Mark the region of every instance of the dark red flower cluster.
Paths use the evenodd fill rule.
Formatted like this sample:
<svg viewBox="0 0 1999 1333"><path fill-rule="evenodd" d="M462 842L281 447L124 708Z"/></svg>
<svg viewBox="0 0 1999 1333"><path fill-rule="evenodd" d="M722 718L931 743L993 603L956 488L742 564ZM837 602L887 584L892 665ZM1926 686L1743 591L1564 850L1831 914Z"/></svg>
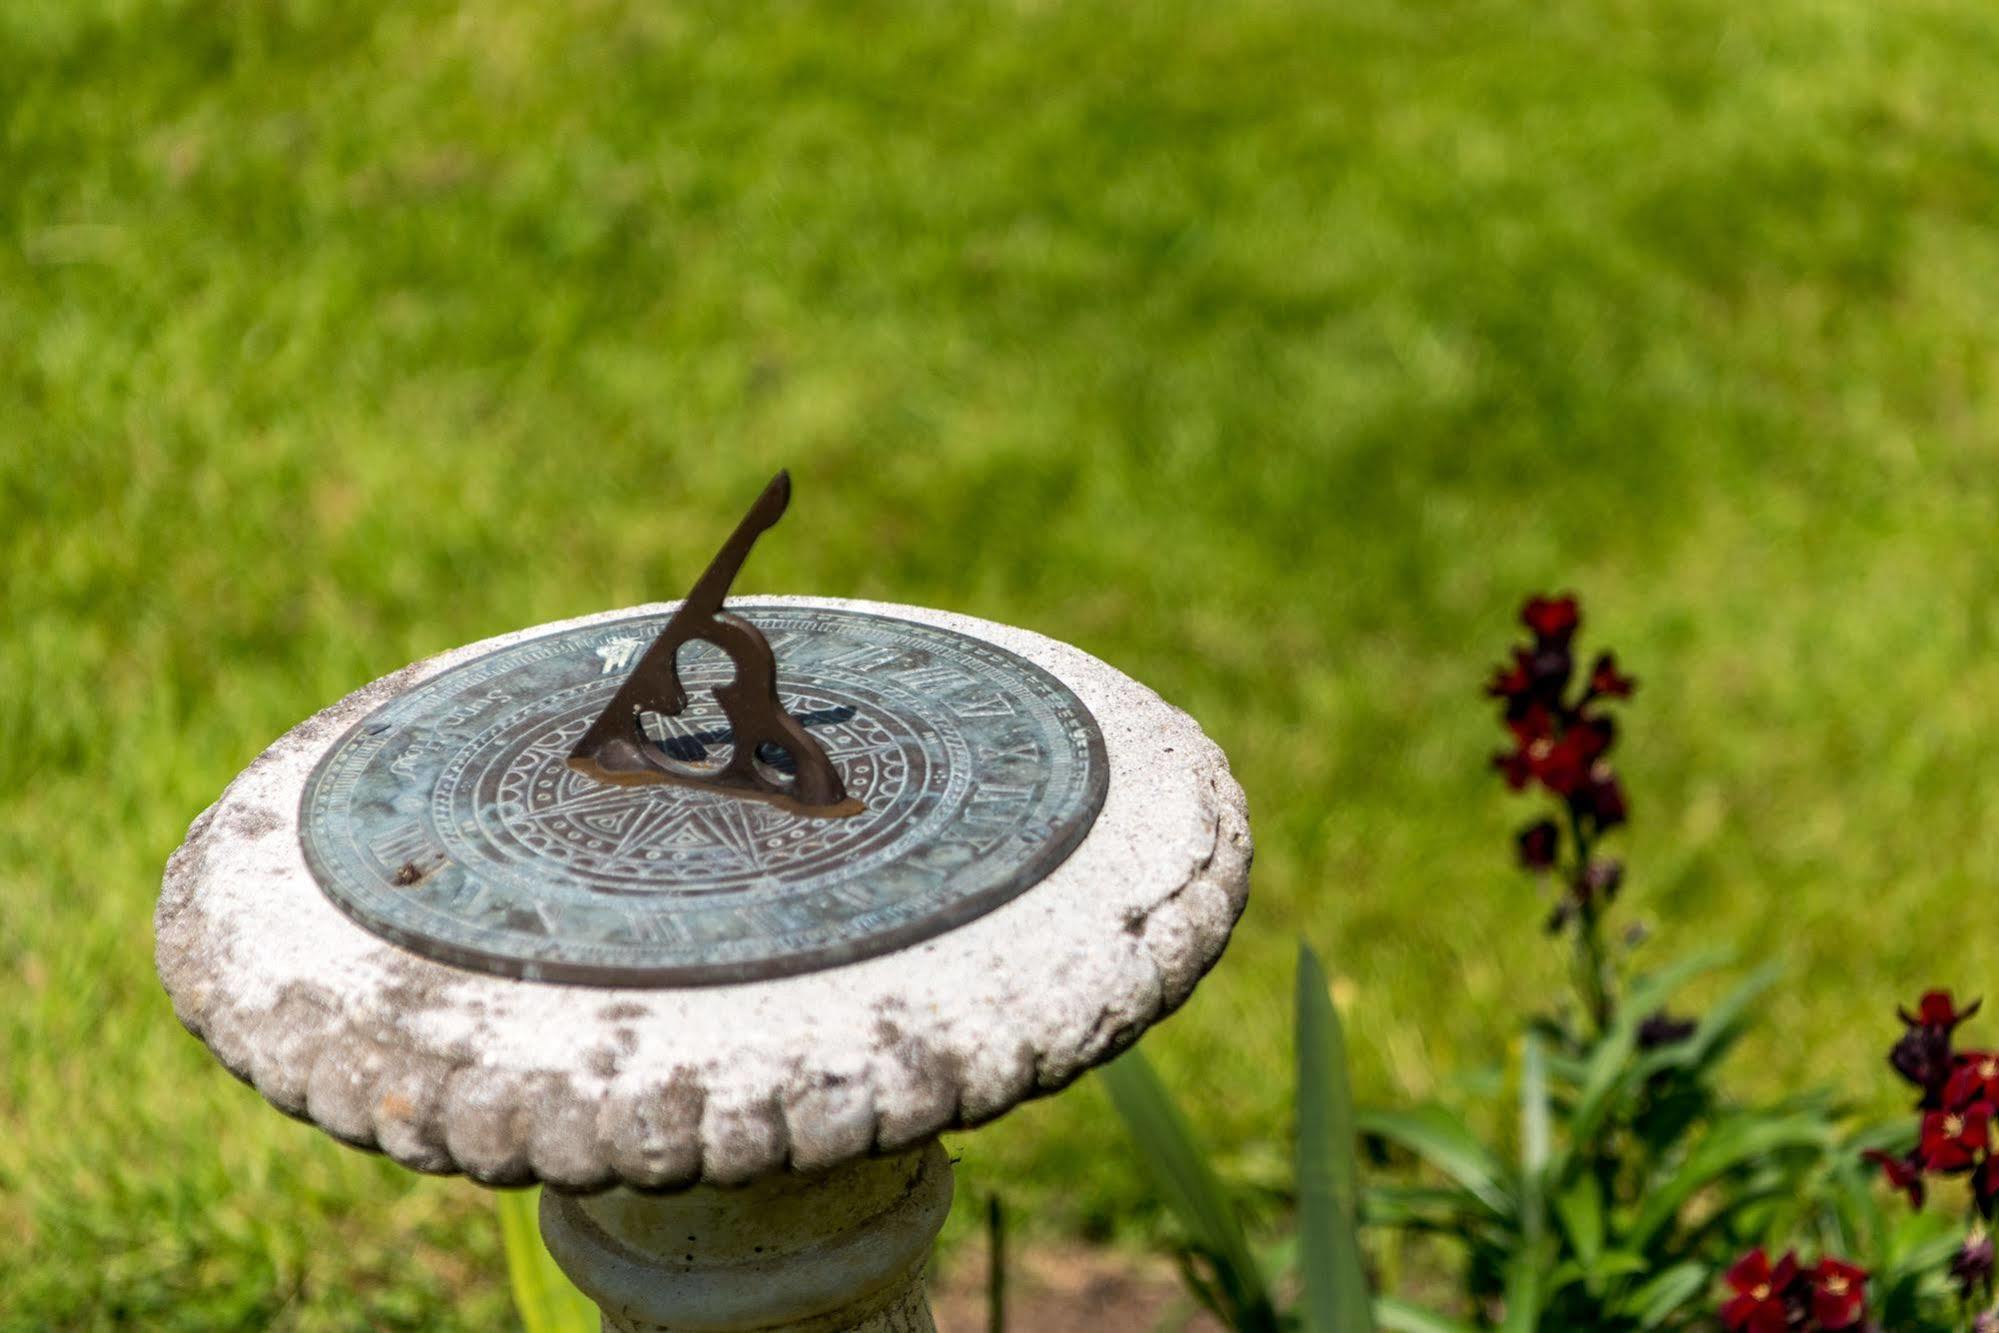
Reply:
<svg viewBox="0 0 1999 1333"><path fill-rule="evenodd" d="M1959 1025L1978 1011L1981 1001L1958 1009L1949 990L1925 993L1914 1012L1897 1010L1906 1030L1889 1053L1890 1066L1918 1091L1919 1126L1915 1148L1900 1157L1870 1149L1864 1156L1880 1165L1888 1181L1920 1209L1926 1196L1929 1177L1967 1176L1979 1214L1989 1220L1999 1206L1999 1154L1993 1151L1992 1123L1999 1114L1999 1052L1956 1049L1954 1034Z"/></svg>
<svg viewBox="0 0 1999 1333"><path fill-rule="evenodd" d="M1742 1256L1724 1275L1728 1293L1719 1311L1722 1324L1733 1333L1794 1333L1801 1330L1843 1330L1858 1328L1866 1316L1865 1289L1868 1273L1860 1267L1828 1256L1809 1268L1800 1264L1795 1254L1788 1252L1773 1266L1764 1250L1759 1247Z"/></svg>
<svg viewBox="0 0 1999 1333"><path fill-rule="evenodd" d="M1502 702L1502 720L1512 738L1512 748L1494 755L1492 763L1515 791L1538 785L1562 801L1579 844L1571 900L1566 901L1550 924L1558 929L1575 902L1610 899L1618 888L1622 868L1614 861L1590 862L1584 856L1589 842L1627 819L1625 794L1607 758L1617 736L1613 720L1601 710L1604 702L1629 698L1638 682L1621 673L1611 652L1598 655L1578 688L1572 642L1581 622L1577 599L1566 596L1529 598L1521 610L1521 621L1532 634L1532 642L1513 648L1510 661L1496 668L1486 687L1487 695ZM1554 869L1561 857L1563 832L1553 819L1542 819L1522 829L1516 837L1519 861L1533 871Z"/></svg>
<svg viewBox="0 0 1999 1333"><path fill-rule="evenodd" d="M1601 701L1628 698L1638 682L1618 671L1613 653L1605 652L1596 657L1581 691L1570 699L1574 665L1572 642L1581 620L1577 599L1567 595L1557 598L1533 597L1524 605L1520 618L1534 636L1531 644L1514 647L1511 662L1496 669L1485 692L1503 703L1503 721L1513 737L1514 749L1495 755L1493 763L1516 791L1536 782L1569 804L1571 809L1604 830L1625 820L1624 794L1604 758L1616 738L1613 721L1595 709Z"/></svg>
<svg viewBox="0 0 1999 1333"><path fill-rule="evenodd" d="M1517 791L1537 782L1601 828L1613 827L1625 818L1624 794L1604 758L1616 738L1613 721L1594 709L1601 700L1629 698L1637 682L1618 671L1613 653L1598 655L1578 696L1570 698L1574 666L1572 643L1581 618L1575 597L1534 597L1524 604L1520 619L1533 634L1533 643L1514 647L1511 662L1496 669L1486 688L1489 696L1503 701L1503 720L1514 739L1514 749L1494 756L1494 764Z"/></svg>

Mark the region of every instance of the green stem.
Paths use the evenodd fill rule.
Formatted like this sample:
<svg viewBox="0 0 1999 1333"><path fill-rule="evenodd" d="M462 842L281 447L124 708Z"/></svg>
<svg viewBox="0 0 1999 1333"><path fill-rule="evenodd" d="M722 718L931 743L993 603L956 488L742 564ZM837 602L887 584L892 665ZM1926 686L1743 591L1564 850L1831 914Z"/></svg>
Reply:
<svg viewBox="0 0 1999 1333"><path fill-rule="evenodd" d="M1607 1032L1612 1020L1614 1004L1606 968L1598 903L1593 893L1583 892L1591 862L1591 842L1576 811L1571 807L1567 812L1576 856L1571 888L1577 891L1579 926L1577 933L1577 964L1582 997L1599 1036Z"/></svg>

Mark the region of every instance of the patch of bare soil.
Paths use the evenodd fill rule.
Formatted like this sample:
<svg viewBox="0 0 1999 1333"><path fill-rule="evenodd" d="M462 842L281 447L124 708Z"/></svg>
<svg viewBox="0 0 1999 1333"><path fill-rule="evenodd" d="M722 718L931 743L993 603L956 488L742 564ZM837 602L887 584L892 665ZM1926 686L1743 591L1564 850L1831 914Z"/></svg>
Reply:
<svg viewBox="0 0 1999 1333"><path fill-rule="evenodd" d="M1188 1299L1170 1263L1080 1247L1034 1247L1009 1256L1005 1333L1223 1333L1222 1326ZM966 1254L932 1287L931 1300L939 1333L988 1333L985 1256Z"/></svg>

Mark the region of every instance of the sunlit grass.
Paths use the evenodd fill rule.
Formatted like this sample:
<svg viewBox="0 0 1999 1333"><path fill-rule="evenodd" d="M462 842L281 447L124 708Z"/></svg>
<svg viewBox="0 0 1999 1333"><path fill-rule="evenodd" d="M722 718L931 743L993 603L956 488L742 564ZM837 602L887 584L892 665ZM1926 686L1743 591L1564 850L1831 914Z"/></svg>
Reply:
<svg viewBox="0 0 1999 1333"><path fill-rule="evenodd" d="M149 914L161 866L187 823L262 746L310 709L415 657L512 627L678 593L747 496L781 463L798 478L795 514L745 573L746 589L885 597L1014 621L1081 643L1193 711L1228 750L1250 795L1258 850L1253 907L1222 969L1148 1048L1243 1180L1285 1178L1288 960L1303 930L1337 974L1362 1097L1461 1096L1559 974L1532 889L1505 866L1515 807L1483 768L1497 735L1476 689L1522 592L1566 584L1643 682L1622 743L1632 800L1630 907L1673 947L1720 935L1793 965L1741 1072L1760 1086L1829 1081L1879 1095L1890 1004L1934 980L1980 991L1999 951L1979 917L1999 855L1998 557L1999 106L1977 95L1999 65L1999 16L1972 3L1444 3L679 7L619 3L190 5L107 0L0 6L0 930L0 1323L8 1327L493 1327L508 1300L494 1221L478 1192L356 1156L270 1111L179 1031L151 973ZM960 1141L962 1199L1001 1187L1025 1226L1103 1236L1150 1225L1142 1183L1096 1089L1086 1087Z"/></svg>

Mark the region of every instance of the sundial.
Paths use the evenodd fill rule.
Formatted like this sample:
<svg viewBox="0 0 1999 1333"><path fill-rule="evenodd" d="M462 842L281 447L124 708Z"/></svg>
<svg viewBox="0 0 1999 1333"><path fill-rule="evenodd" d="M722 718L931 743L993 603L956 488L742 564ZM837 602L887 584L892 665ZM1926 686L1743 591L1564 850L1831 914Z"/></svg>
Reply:
<svg viewBox="0 0 1999 1333"><path fill-rule="evenodd" d="M746 981L847 962L911 943L968 920L1030 887L1079 843L1100 809L1108 776L1102 738L1087 708L1053 675L1007 650L954 631L877 614L741 602L720 612L722 578L695 625L683 613L643 615L543 635L476 657L388 701L359 721L318 764L302 795L301 832L306 861L330 897L360 923L422 954L474 968L535 980L647 986ZM719 694L740 674L771 670L779 719L798 730L744 745ZM681 687L671 712L638 703L653 646L664 645ZM834 772L817 805L800 799L801 769L786 740ZM609 771L578 749L593 728L624 748L624 769ZM747 661L691 633L717 633L717 613ZM781 513L789 482L781 473L758 503ZM729 576L747 552L746 542L717 558Z"/></svg>
<svg viewBox="0 0 1999 1333"><path fill-rule="evenodd" d="M812 597L732 597L737 572L792 498L782 473L758 497L685 599L525 629L412 664L300 723L266 750L195 823L169 866L155 922L158 967L181 1021L284 1112L423 1172L464 1174L496 1188L543 1182L542 1228L552 1252L617 1330L926 1330L921 1266L950 1199L950 1167L936 1136L983 1123L1111 1058L1185 1000L1221 951L1245 902L1250 844L1242 795L1219 750L1187 715L1089 653L1030 632L935 609Z"/></svg>
<svg viewBox="0 0 1999 1333"><path fill-rule="evenodd" d="M691 632L683 615L644 615L548 634L484 654L386 702L358 722L319 763L302 795L301 833L306 861L330 897L356 920L417 952L466 966L527 979L644 986L746 981L841 963L902 946L966 921L1034 884L1081 841L1101 806L1108 774L1101 736L1087 708L1058 679L1008 650L946 629L869 613L741 603L721 612L719 590L696 628L746 641L747 666ZM802 771L779 735L743 746L718 691L776 654L774 710L834 773L838 794L815 805L795 797ZM673 712L632 703L650 649L664 643L682 686ZM626 749L624 770L610 772L578 751L594 725ZM759 504L788 499L788 479L780 473ZM730 576L748 549L718 556Z"/></svg>

